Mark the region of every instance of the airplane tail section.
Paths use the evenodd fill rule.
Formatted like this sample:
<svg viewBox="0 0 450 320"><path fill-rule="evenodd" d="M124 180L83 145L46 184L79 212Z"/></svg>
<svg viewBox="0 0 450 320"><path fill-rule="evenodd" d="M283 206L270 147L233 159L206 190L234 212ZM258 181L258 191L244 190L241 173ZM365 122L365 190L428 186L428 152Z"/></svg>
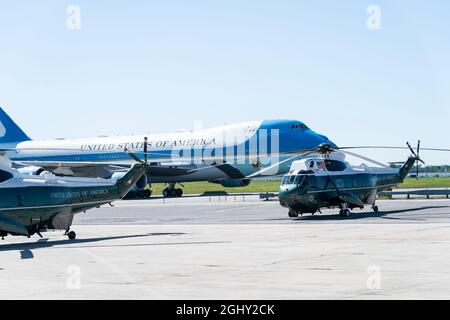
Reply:
<svg viewBox="0 0 450 320"><path fill-rule="evenodd" d="M8 115L0 106L0 143L5 143L20 142L27 141L31 140L23 131Z"/></svg>

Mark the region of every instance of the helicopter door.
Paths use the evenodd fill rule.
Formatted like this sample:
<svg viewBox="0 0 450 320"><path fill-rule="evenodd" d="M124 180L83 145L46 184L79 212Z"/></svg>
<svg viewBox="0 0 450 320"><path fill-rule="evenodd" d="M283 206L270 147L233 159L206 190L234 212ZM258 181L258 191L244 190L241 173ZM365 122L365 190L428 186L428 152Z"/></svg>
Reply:
<svg viewBox="0 0 450 320"><path fill-rule="evenodd" d="M296 184L299 190L299 194L304 194L307 192L308 180L308 176L306 175L298 175L296 178Z"/></svg>

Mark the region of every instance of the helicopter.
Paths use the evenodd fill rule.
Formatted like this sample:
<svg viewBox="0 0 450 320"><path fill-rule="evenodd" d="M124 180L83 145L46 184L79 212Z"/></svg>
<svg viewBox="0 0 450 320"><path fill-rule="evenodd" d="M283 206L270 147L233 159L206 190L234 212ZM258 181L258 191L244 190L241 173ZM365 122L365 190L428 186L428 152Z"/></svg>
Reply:
<svg viewBox="0 0 450 320"><path fill-rule="evenodd" d="M403 182L415 164L419 171L419 162L424 163L420 157L420 142L419 140L416 152L408 142L406 147L413 153L402 165L400 169L390 168L376 161L342 149L367 148L363 147L334 148L328 145L322 145L315 149L307 152L315 155L303 160L293 162L290 173L284 176L279 191L279 201L282 206L289 209L289 217L295 218L306 213L314 214L317 212L321 213L321 208L339 208L340 217L349 217L353 209L358 208L363 209L366 205L370 205L375 213L380 210L376 203L377 196L380 192L390 189ZM359 166L353 166L344 160L346 153L383 166L384 167L370 167L364 164ZM449 151L442 149L424 149L426 150ZM386 148L384 147L366 147L370 148ZM404 148L391 147L397 149L406 149Z"/></svg>
<svg viewBox="0 0 450 320"><path fill-rule="evenodd" d="M105 205L124 197L148 169L147 163L139 159L128 150L129 155L139 163L134 164L128 172L118 179L83 178L65 177L56 176L49 172L44 172L37 176L24 175L12 167L12 162L5 158L0 158L0 236L3 241L5 236L9 235L30 237L36 233L42 238L41 232L52 230L65 230L65 234L71 240L76 239L76 233L70 230L75 214Z"/></svg>

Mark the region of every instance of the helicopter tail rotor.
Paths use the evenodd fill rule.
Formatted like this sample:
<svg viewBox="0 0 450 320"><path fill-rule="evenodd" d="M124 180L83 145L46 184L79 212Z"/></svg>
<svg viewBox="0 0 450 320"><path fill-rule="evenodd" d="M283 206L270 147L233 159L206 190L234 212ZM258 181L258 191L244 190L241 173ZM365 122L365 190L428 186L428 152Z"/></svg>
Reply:
<svg viewBox="0 0 450 320"><path fill-rule="evenodd" d="M420 157L420 148L421 142L422 141L418 140L417 148L416 151L412 148L409 142L406 143L413 156L416 158L416 179L419 180L419 166L420 166L419 162L423 164L425 164L425 163Z"/></svg>
<svg viewBox="0 0 450 320"><path fill-rule="evenodd" d="M124 150L130 157L138 163L139 163L146 166L148 163L148 139L146 136L144 139L143 153L144 151L144 161L140 159L137 155L130 150L131 149L125 148Z"/></svg>

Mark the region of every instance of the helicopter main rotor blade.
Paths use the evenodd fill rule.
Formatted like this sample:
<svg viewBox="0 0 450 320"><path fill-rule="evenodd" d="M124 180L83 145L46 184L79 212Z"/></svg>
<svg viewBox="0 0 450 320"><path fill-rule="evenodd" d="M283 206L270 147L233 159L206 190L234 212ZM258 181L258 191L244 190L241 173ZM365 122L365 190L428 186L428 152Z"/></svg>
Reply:
<svg viewBox="0 0 450 320"><path fill-rule="evenodd" d="M144 140L144 161L146 165L148 162L148 137L145 137Z"/></svg>
<svg viewBox="0 0 450 320"><path fill-rule="evenodd" d="M125 153L126 151L128 155L134 160L139 163L144 164L145 164L145 162L138 158L134 153L127 149L125 149Z"/></svg>
<svg viewBox="0 0 450 320"><path fill-rule="evenodd" d="M419 139L417 147L417 158L418 160L416 162L416 175L418 181L419 179L419 168L420 152L420 146L421 142Z"/></svg>
<svg viewBox="0 0 450 320"><path fill-rule="evenodd" d="M407 147L387 146L355 146L353 147L340 147L336 149L338 150L342 150L361 149L387 149L406 150L411 150ZM450 149L436 148L420 148L421 151L433 151L446 152L450 152Z"/></svg>
<svg viewBox="0 0 450 320"><path fill-rule="evenodd" d="M252 178L256 176L260 175L275 168L284 163L291 161L296 158L309 154L315 152L314 150L309 150L298 154L294 156L279 162L272 165L254 173L250 175L246 176L246 178Z"/></svg>
<svg viewBox="0 0 450 320"><path fill-rule="evenodd" d="M358 154L353 152L346 151L339 149L337 149L336 152L342 152L342 153L350 155L358 158L372 163L382 167L389 168L387 167L390 167L385 164L369 158Z"/></svg>

